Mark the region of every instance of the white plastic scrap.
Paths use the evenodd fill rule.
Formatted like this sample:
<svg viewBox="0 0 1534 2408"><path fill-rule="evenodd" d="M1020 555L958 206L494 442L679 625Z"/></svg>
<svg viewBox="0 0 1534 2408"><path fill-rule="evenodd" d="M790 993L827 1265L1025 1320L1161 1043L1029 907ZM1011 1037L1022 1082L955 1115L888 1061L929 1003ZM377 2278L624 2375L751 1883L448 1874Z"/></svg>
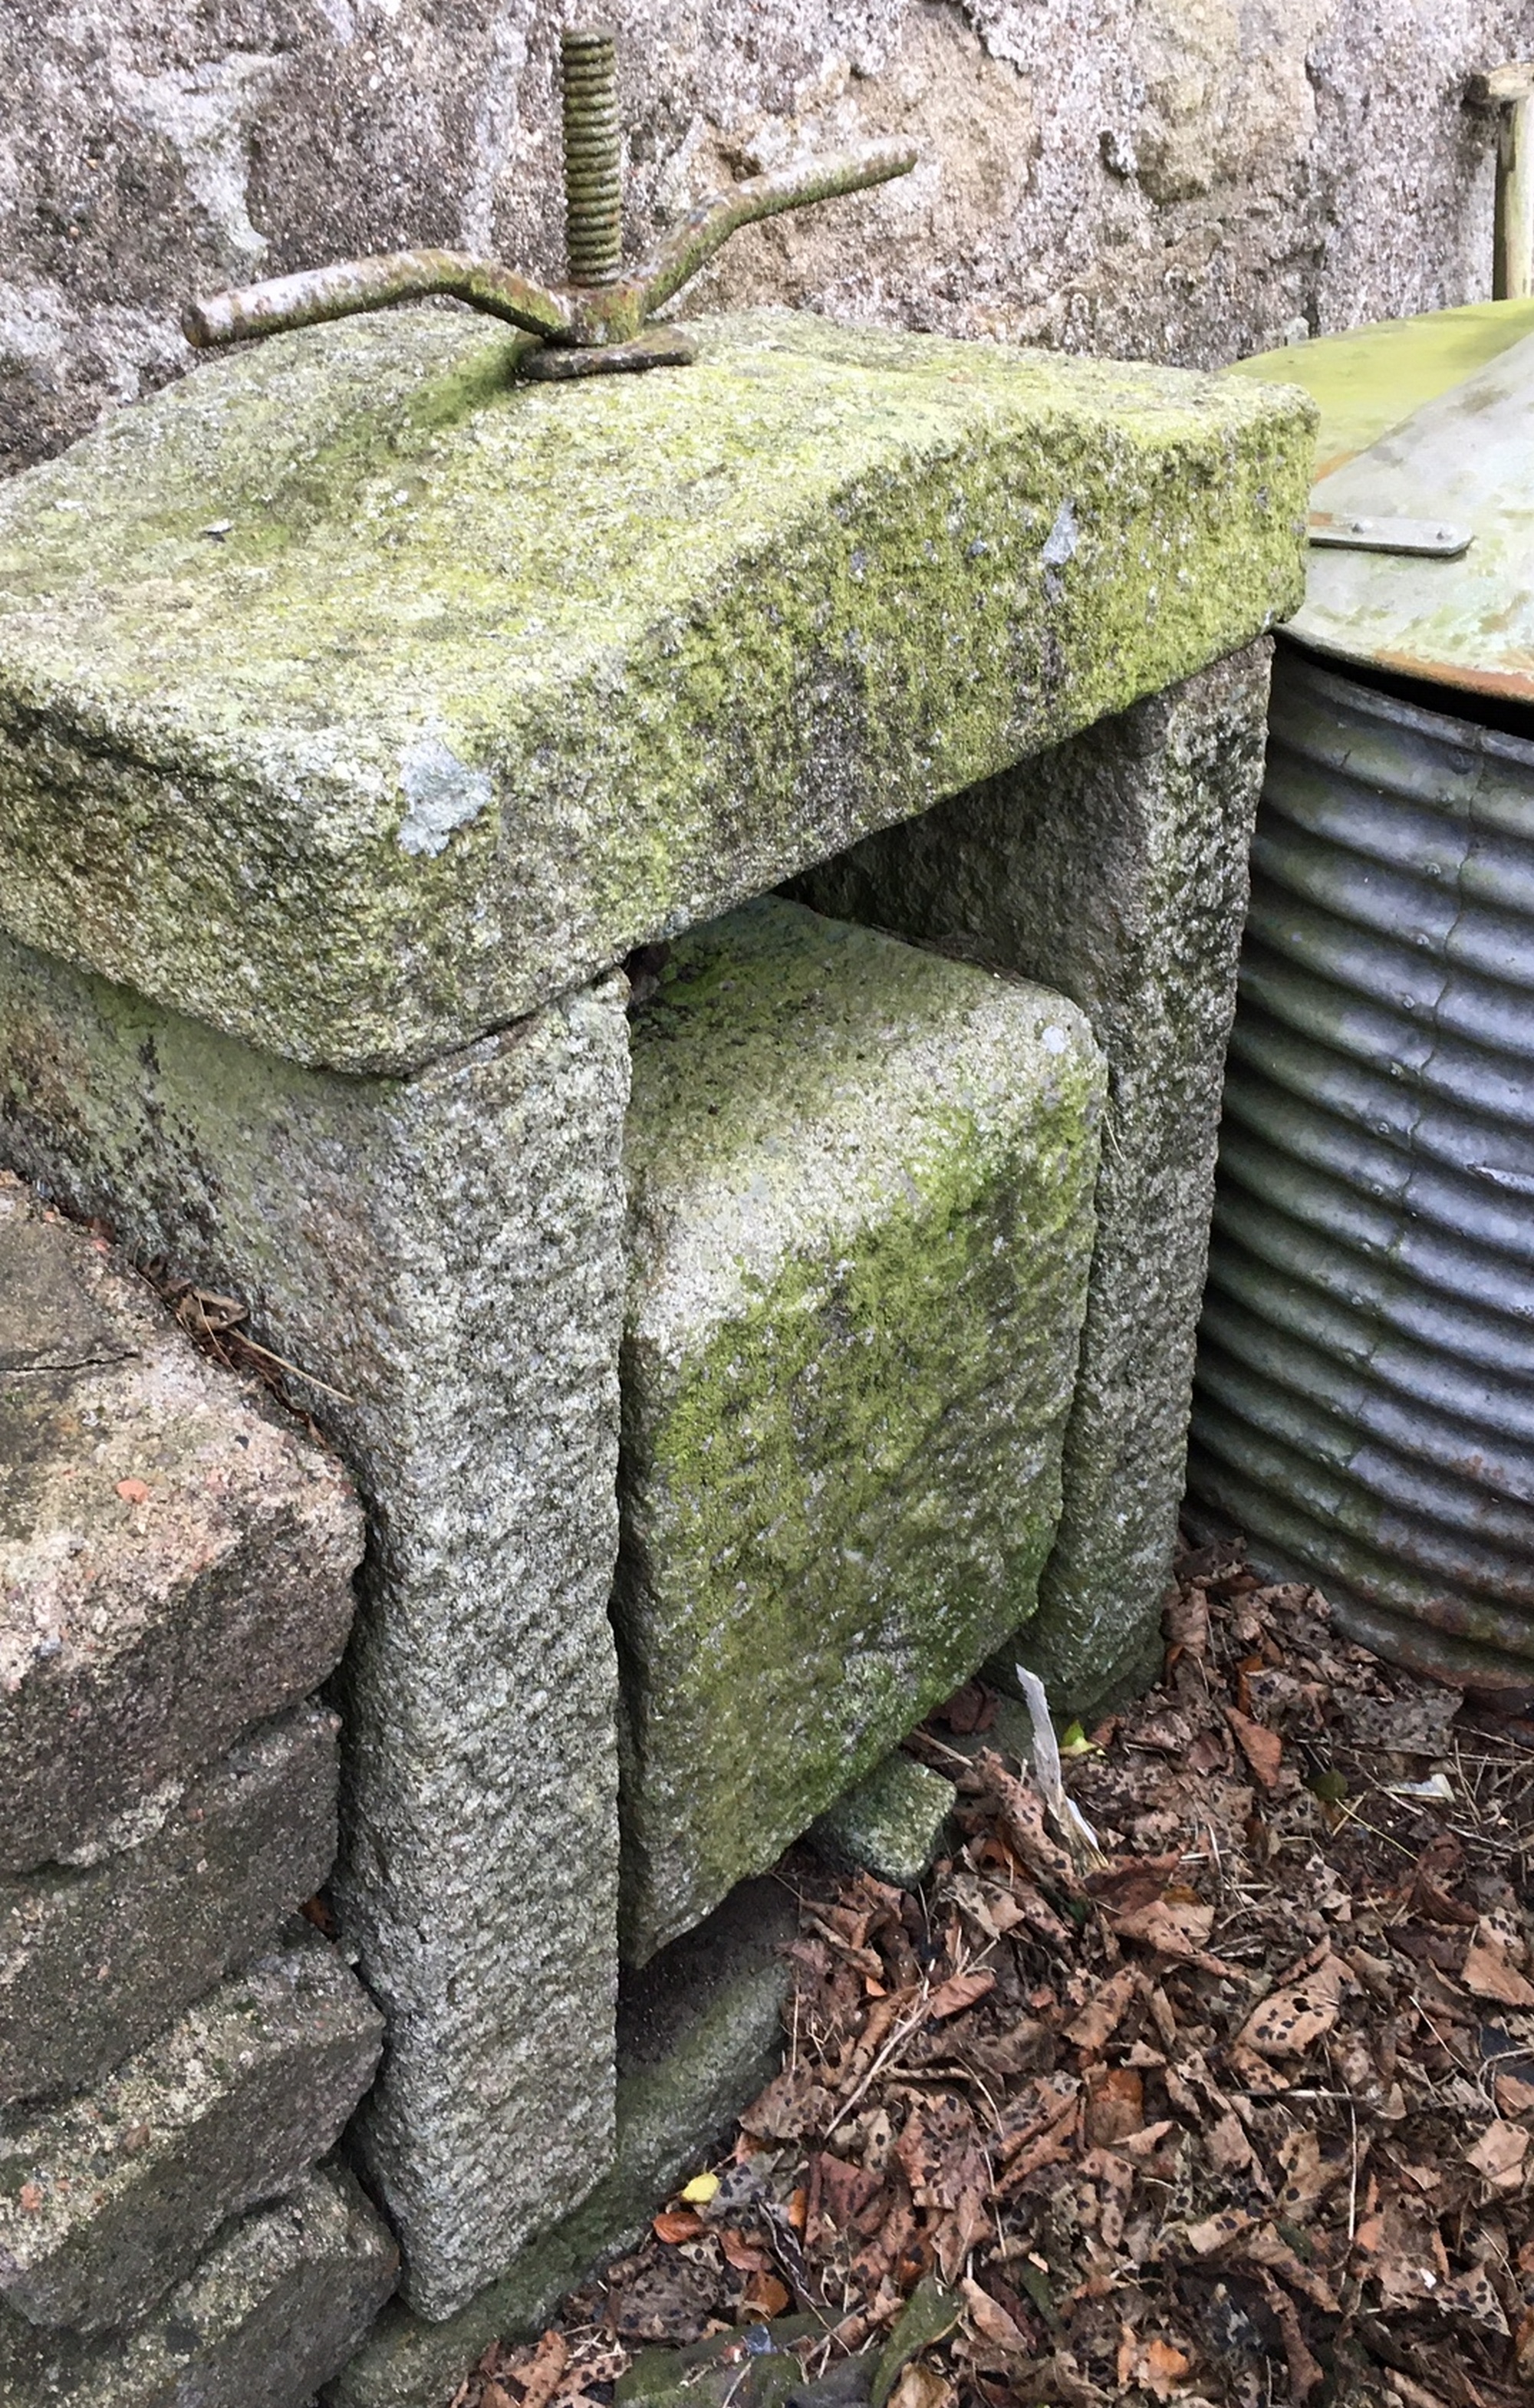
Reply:
<svg viewBox="0 0 1534 2408"><path fill-rule="evenodd" d="M1064 1787L1060 1755L1044 1687L1039 1677L1019 1664L1014 1667L1030 1714L1034 1777L1038 1786L1064 1839L1077 1857L1100 1865L1107 1862L1095 1833Z"/></svg>

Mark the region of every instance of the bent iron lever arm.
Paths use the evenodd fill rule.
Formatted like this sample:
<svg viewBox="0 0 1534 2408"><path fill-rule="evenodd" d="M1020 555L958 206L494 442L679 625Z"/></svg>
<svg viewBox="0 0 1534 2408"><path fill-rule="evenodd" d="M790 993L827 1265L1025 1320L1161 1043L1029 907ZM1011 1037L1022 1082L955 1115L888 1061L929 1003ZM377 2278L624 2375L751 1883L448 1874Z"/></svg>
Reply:
<svg viewBox="0 0 1534 2408"><path fill-rule="evenodd" d="M417 297L445 294L544 337L568 335L569 316L555 296L495 261L447 251L423 248L376 255L285 276L188 304L181 315L181 328L188 341L197 348L297 328Z"/></svg>
<svg viewBox="0 0 1534 2408"><path fill-rule="evenodd" d="M559 347L611 355L589 362L591 369L685 361L693 355L684 337L635 345L649 316L680 290L739 227L778 213L866 188L910 172L919 155L913 144L884 139L785 167L724 189L697 202L647 259L626 274L621 266L607 280L546 289L493 259L435 249L407 250L304 271L189 304L180 320L188 341L199 348L283 331L427 295L449 294Z"/></svg>

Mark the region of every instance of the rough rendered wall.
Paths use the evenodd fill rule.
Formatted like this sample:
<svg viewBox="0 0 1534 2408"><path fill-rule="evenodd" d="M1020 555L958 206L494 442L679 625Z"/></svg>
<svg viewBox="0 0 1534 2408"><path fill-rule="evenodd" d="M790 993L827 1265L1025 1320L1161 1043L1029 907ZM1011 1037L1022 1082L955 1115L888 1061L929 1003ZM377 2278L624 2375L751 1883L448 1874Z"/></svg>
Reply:
<svg viewBox="0 0 1534 2408"><path fill-rule="evenodd" d="M799 145L900 130L920 136L927 163L904 185L740 236L699 299L804 303L849 318L1210 366L1279 339L1297 317L1319 330L1484 296L1490 265L1490 133L1461 103L1467 75L1534 46L1534 0L609 0L626 50L632 241L720 179L763 168ZM564 0L4 0L0 41L0 456L18 466L71 439L110 401L132 398L188 365L175 316L187 293L409 240L486 247L545 273L558 266L552 62Z"/></svg>

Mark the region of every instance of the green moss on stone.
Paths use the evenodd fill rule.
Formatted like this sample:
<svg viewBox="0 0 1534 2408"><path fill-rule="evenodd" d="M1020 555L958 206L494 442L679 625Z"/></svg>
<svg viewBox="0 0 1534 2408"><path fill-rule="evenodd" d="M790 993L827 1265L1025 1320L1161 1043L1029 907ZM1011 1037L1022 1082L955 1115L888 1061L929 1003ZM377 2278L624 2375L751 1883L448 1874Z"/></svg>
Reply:
<svg viewBox="0 0 1534 2408"><path fill-rule="evenodd" d="M624 1813L628 1948L639 1957L703 1914L742 1874L762 1868L1029 1613L1060 1506L1060 1439L1071 1398L1090 1249L1102 1065L1082 1018L1061 999L779 902L753 906L679 945L661 994L638 1020L629 1139L631 1294L624 1357L624 1532L616 1606L627 1717Z"/></svg>
<svg viewBox="0 0 1534 2408"><path fill-rule="evenodd" d="M833 1860L863 1867L880 1880L911 1889L925 1877L938 1852L955 1799L953 1784L897 1750L883 1758L817 1821L811 1834L815 1846Z"/></svg>
<svg viewBox="0 0 1534 2408"><path fill-rule="evenodd" d="M694 368L554 387L515 383L516 339L468 318L423 308L286 336L214 365L15 483L0 503L0 770L9 804L3 916L12 933L285 1054L349 1068L409 1067L515 1015L649 939L719 910L1230 650L1298 603L1310 422L1303 397L1166 370L1070 361L925 337L852 334L784 313L701 322Z"/></svg>

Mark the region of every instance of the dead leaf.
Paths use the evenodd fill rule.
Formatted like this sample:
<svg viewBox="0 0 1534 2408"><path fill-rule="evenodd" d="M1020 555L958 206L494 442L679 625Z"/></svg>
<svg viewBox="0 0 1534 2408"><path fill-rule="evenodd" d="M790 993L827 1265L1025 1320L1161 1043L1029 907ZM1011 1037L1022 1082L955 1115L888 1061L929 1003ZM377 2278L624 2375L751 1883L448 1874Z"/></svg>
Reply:
<svg viewBox="0 0 1534 2408"><path fill-rule="evenodd" d="M953 2408L956 2396L953 2386L937 2370L924 2360L916 2359L904 2368L887 2404L887 2408Z"/></svg>
<svg viewBox="0 0 1534 2408"><path fill-rule="evenodd" d="M808 2065L792 2066L772 2080L738 2118L744 2131L766 2140L788 2141L824 2128L836 2112L836 2102L829 2092L815 2078Z"/></svg>
<svg viewBox="0 0 1534 2408"><path fill-rule="evenodd" d="M1104 1983L1095 1993L1082 2012L1066 2026L1064 2036L1083 2052L1099 2052L1114 2033L1137 1991L1140 1978L1132 1967L1125 1967Z"/></svg>
<svg viewBox="0 0 1534 2408"><path fill-rule="evenodd" d="M944 2020L965 2011L989 1993L996 1986L996 1974L987 1969L955 1974L939 1985L927 2001L924 2013L927 2021Z"/></svg>
<svg viewBox="0 0 1534 2408"><path fill-rule="evenodd" d="M1319 2202L1344 2175L1346 2169L1341 2163L1329 2164L1323 2161L1317 2134L1310 2128L1290 2133L1278 2151L1278 2159L1285 2177L1276 2203L1282 2215L1295 2222L1308 2221Z"/></svg>
<svg viewBox="0 0 1534 2408"><path fill-rule="evenodd" d="M652 2227L657 2238L669 2244L675 2244L699 2237L707 2229L701 2217L691 2208L675 2208L663 2211L653 2217Z"/></svg>
<svg viewBox="0 0 1534 2408"><path fill-rule="evenodd" d="M1191 2370L1191 2359L1178 2347L1154 2336L1144 2340L1125 2327L1117 2354L1117 2379L1121 2389L1138 2387L1149 2390L1159 2401L1168 2400Z"/></svg>
<svg viewBox="0 0 1534 2408"><path fill-rule="evenodd" d="M1472 1995L1519 2008L1534 2007L1534 1985L1512 1965L1499 1941L1483 1918L1473 1935L1459 1975L1464 1985Z"/></svg>
<svg viewBox="0 0 1534 2408"><path fill-rule="evenodd" d="M959 2286L973 2329L996 2348L1025 2358L1032 2354L1025 2336L1011 2315L976 2282L967 2277Z"/></svg>
<svg viewBox="0 0 1534 2408"><path fill-rule="evenodd" d="M1264 2057L1301 2056L1332 2028L1337 2019L1345 1971L1340 1961L1328 1954L1304 1979L1293 1986L1274 1991L1254 2009L1238 2034L1238 2044Z"/></svg>
<svg viewBox="0 0 1534 2408"><path fill-rule="evenodd" d="M1283 1743L1280 1735L1233 1707L1225 1708L1226 1720L1253 1772L1265 1789L1270 1791L1276 1786L1283 1757Z"/></svg>
<svg viewBox="0 0 1534 2408"><path fill-rule="evenodd" d="M1203 1588L1193 1584L1172 1589L1163 1612L1163 1631L1173 1659L1179 1652L1201 1660L1207 1654L1210 1631L1209 1599Z"/></svg>
<svg viewBox="0 0 1534 2408"><path fill-rule="evenodd" d="M742 2232L725 2227L717 2233L722 2252L727 2263L738 2272L748 2273L770 2272L773 2261L769 2252L761 2245L751 2241Z"/></svg>
<svg viewBox="0 0 1534 2408"><path fill-rule="evenodd" d="M1325 2372L1306 2344L1294 2302L1266 2270L1261 2276L1267 2300L1280 2327L1293 2395L1297 2401L1302 2403L1325 2382Z"/></svg>
<svg viewBox="0 0 1534 2408"><path fill-rule="evenodd" d="M1522 2186L1524 2162L1529 2146L1529 2132L1523 2128L1498 2119L1490 2124L1474 2145L1465 2152L1466 2160L1497 2192L1513 2192Z"/></svg>
<svg viewBox="0 0 1534 2408"><path fill-rule="evenodd" d="M971 1735L990 1728L996 1717L996 1698L980 1684L972 1681L958 1691L935 1712L934 1719L944 1723L953 1733L959 1736Z"/></svg>
<svg viewBox="0 0 1534 2408"><path fill-rule="evenodd" d="M1205 2152L1214 2172L1225 2175L1243 2172L1254 2163L1253 2152L1242 2126L1234 2112L1226 2111L1211 2126L1204 2138Z"/></svg>
<svg viewBox="0 0 1534 2408"><path fill-rule="evenodd" d="M1231 2246L1253 2226L1254 2219L1245 2212L1226 2210L1185 2229L1185 2237L1190 2247L1200 2257L1213 2255Z"/></svg>
<svg viewBox="0 0 1534 2408"><path fill-rule="evenodd" d="M1179 2128L1172 2118L1165 2118L1127 2133L1115 2145L1125 2157L1139 2163L1148 2160L1159 2148L1161 2142Z"/></svg>
<svg viewBox="0 0 1534 2408"><path fill-rule="evenodd" d="M532 2362L522 2375L523 2393L521 2408L548 2408L569 2358L568 2344L563 2334L552 2329L544 2332Z"/></svg>
<svg viewBox="0 0 1534 2408"><path fill-rule="evenodd" d="M1084 2132L1089 2147L1108 2147L1140 2129L1144 2120L1144 2098L1142 2078L1135 2070L1126 2067L1095 2068L1088 2075Z"/></svg>
<svg viewBox="0 0 1534 2408"><path fill-rule="evenodd" d="M1509 2338L1511 2329L1497 2291L1484 2266L1480 2266L1440 2286L1434 2296L1434 2305L1441 2314L1454 2320L1464 2320L1500 2338Z"/></svg>
<svg viewBox="0 0 1534 2408"><path fill-rule="evenodd" d="M785 2313L791 2305L791 2294L783 2283L771 2272L756 2272L750 2277L742 2296L744 2306L768 2320Z"/></svg>
<svg viewBox="0 0 1534 2408"><path fill-rule="evenodd" d="M1113 1928L1120 1937L1137 1941L1169 1958L1188 1958L1202 1951L1213 1928L1214 1908L1188 1893L1173 1890L1115 1919Z"/></svg>

